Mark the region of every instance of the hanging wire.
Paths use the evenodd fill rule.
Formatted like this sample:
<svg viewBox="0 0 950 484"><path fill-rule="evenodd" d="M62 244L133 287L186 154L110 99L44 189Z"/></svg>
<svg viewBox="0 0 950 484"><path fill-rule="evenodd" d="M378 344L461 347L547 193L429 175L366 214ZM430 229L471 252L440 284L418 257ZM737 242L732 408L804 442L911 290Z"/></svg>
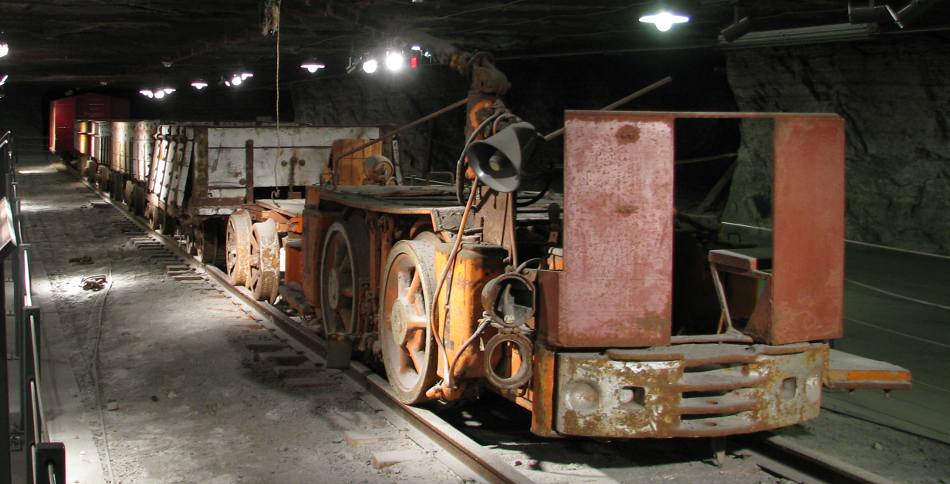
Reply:
<svg viewBox="0 0 950 484"><path fill-rule="evenodd" d="M278 193L278 166L280 162L281 149L280 126L280 87L279 83L280 57L280 12L281 4L278 0L277 5L277 10L275 30L275 88L276 94L275 109L276 131L276 158L274 164L274 181L275 185L271 193L271 200L275 205L279 206L276 201Z"/></svg>

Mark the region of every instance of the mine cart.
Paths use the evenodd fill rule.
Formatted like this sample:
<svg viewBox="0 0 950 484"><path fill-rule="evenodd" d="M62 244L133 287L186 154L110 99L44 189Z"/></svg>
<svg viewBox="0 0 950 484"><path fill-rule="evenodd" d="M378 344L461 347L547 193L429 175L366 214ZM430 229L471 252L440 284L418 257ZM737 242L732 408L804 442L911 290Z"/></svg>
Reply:
<svg viewBox="0 0 950 484"><path fill-rule="evenodd" d="M817 114L696 113L570 111L566 113L563 198L548 196L524 205L518 203L519 165L536 136L529 124L513 119L492 130L488 139L467 143L466 151L475 184L462 207L459 187L327 183L307 188L306 200L259 201L254 209L235 212L229 220L228 269L233 282L248 286L260 300L282 297L299 310L317 316L329 344L329 362L346 362L352 350L382 362L394 392L406 403L473 398L486 389L501 394L532 412L532 431L538 435L616 438L725 436L778 428L806 421L819 415L823 388L908 388L911 376L905 369L830 350L829 341L842 336L844 196L844 125L839 116ZM719 301L710 313L674 318L673 308L693 305L700 295L674 280L675 236L681 230L674 204L674 128L679 121L729 119L772 123L774 182L772 238L760 243L710 244L702 252L699 276L688 287L703 287Z"/></svg>
<svg viewBox="0 0 950 484"><path fill-rule="evenodd" d="M191 251L206 262L213 262L218 255L219 240L223 239L225 222L228 216L242 205L261 199L276 200L302 198L303 187L318 183L329 156L333 140L378 137L380 129L369 127L323 127L283 124L278 128L275 124L219 123L177 123L158 126L148 182L146 217L154 227L170 234L175 233L183 238Z"/></svg>
<svg viewBox="0 0 950 484"><path fill-rule="evenodd" d="M129 100L93 93L87 93L55 100L50 103L49 120L49 152L57 154L66 161L73 161L89 147L81 148L77 142L76 120L99 120L127 118L129 114Z"/></svg>
<svg viewBox="0 0 950 484"><path fill-rule="evenodd" d="M108 168L110 172L110 182L108 188L111 197L115 200L122 200L132 212L140 214L144 213L145 194L144 189L148 174L148 168L150 164L155 131L158 125L158 121L136 120L125 120L111 122L111 147L109 151Z"/></svg>

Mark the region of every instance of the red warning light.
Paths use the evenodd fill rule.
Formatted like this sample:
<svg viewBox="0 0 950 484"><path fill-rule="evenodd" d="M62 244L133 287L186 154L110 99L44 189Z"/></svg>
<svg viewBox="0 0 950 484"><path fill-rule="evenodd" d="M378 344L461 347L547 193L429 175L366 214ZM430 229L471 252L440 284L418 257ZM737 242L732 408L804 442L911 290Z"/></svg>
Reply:
<svg viewBox="0 0 950 484"><path fill-rule="evenodd" d="M413 70L414 69L418 68L419 64L419 57L415 55L414 55L410 57L410 66Z"/></svg>

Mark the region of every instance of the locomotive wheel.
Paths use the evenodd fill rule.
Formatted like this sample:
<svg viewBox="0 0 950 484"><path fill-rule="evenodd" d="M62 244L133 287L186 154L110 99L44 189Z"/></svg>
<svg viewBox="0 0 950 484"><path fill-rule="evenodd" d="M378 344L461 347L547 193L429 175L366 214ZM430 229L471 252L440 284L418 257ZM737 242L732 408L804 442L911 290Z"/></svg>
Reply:
<svg viewBox="0 0 950 484"><path fill-rule="evenodd" d="M246 211L239 209L229 217L226 235L226 270L232 284L236 286L245 284L248 278L250 270L250 257L249 253L252 224L251 217Z"/></svg>
<svg viewBox="0 0 950 484"><path fill-rule="evenodd" d="M437 351L429 323L431 316L429 311L435 287L434 246L427 240L399 241L392 248L383 275L380 293L380 339L384 363L388 379L394 392L403 403L410 404L425 400L426 391L435 382Z"/></svg>
<svg viewBox="0 0 950 484"><path fill-rule="evenodd" d="M327 229L321 254L320 274L321 307L323 319L324 336L330 341L332 335L355 335L359 313L360 283L368 278L368 232L361 217L353 217L343 222L335 222Z"/></svg>
<svg viewBox="0 0 950 484"><path fill-rule="evenodd" d="M269 219L263 222L253 224L249 255L250 269L246 285L257 300L266 300L271 303L276 302L279 286L279 272L280 244L276 224L273 220Z"/></svg>

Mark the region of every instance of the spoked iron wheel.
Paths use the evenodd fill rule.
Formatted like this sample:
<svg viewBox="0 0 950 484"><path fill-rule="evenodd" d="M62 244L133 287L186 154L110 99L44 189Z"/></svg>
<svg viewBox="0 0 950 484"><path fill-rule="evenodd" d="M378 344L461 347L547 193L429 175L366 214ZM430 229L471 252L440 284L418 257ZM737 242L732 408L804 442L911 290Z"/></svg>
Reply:
<svg viewBox="0 0 950 484"><path fill-rule="evenodd" d="M410 404L425 400L426 391L435 382L437 351L429 323L431 316L430 311L435 283L434 255L435 249L431 242L419 239L411 241L401 241L394 245L383 273L380 304L380 338L384 363L389 381L395 393L403 403Z"/></svg>
<svg viewBox="0 0 950 484"><path fill-rule="evenodd" d="M360 283L368 277L368 233L361 217L353 217L343 222L335 222L329 228L325 237L321 255L320 278L321 309L323 318L324 336L329 340L331 336L352 335L356 333L359 314L359 293Z"/></svg>
<svg viewBox="0 0 950 484"><path fill-rule="evenodd" d="M236 286L244 285L248 278L250 270L250 242L252 221L250 216L245 210L239 209L229 217L226 235L226 270L232 284Z"/></svg>
<svg viewBox="0 0 950 484"><path fill-rule="evenodd" d="M266 300L271 303L276 302L279 286L279 238L276 224L273 220L269 219L263 222L253 224L249 253L250 269L246 285L257 300Z"/></svg>

